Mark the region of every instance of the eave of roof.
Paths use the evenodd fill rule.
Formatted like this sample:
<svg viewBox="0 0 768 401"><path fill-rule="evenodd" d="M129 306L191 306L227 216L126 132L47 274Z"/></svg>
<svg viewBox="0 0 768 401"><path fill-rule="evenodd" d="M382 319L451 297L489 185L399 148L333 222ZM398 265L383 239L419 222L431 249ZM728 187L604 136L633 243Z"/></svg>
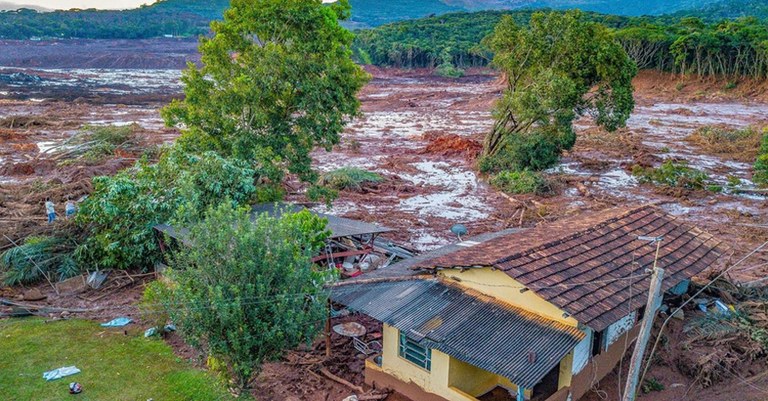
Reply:
<svg viewBox="0 0 768 401"><path fill-rule="evenodd" d="M434 279L407 279L396 281L345 283L331 288L331 299L353 310L359 311L396 328L424 346L438 350L477 367L502 376L521 386L532 388L574 348L584 337L584 333L577 329L496 300L488 296Z"/></svg>

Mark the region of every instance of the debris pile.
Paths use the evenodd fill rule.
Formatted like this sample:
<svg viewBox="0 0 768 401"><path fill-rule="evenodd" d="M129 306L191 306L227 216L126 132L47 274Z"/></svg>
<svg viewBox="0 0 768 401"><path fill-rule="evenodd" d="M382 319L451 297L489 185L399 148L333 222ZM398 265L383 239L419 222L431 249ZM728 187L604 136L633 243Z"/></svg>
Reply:
<svg viewBox="0 0 768 401"><path fill-rule="evenodd" d="M750 370L765 371L768 352L768 288L738 288L727 281L718 282L708 298L696 299L699 307L690 312L694 315L687 319L682 329L683 341L678 345L681 349L675 364L680 370L706 388L724 381L749 375Z"/></svg>
<svg viewBox="0 0 768 401"><path fill-rule="evenodd" d="M420 152L423 153L450 157L463 156L469 161L474 161L478 157L482 150L482 144L475 140L455 134L446 134L442 132L428 132L423 135L422 139L426 141L428 145Z"/></svg>

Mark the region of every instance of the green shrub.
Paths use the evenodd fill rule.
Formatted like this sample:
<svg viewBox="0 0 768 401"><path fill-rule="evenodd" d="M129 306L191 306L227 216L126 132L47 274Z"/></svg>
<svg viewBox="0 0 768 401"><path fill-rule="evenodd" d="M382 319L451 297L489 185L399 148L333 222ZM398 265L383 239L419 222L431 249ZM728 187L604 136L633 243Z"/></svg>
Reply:
<svg viewBox="0 0 768 401"><path fill-rule="evenodd" d="M158 163L152 164L143 161L113 176L93 178L94 191L81 205L75 221L84 229L87 238L76 250L76 258L82 263L95 268L114 268L118 269L141 268L151 268L161 257L153 227L162 223L174 223L181 225L199 218L209 205L228 201L239 205L250 203L256 194L254 178L259 176L243 161L225 159L210 151L200 155L188 154L178 150L172 150L162 156Z"/></svg>
<svg viewBox="0 0 768 401"><path fill-rule="evenodd" d="M662 391L665 389L665 386L655 378L651 378L646 380L645 380L642 386L642 392L648 394L646 393Z"/></svg>
<svg viewBox="0 0 768 401"><path fill-rule="evenodd" d="M365 185L370 184L378 183L384 180L379 174L355 167L342 167L342 168L323 174L317 184L339 190L361 190Z"/></svg>
<svg viewBox="0 0 768 401"><path fill-rule="evenodd" d="M439 76L453 78L459 78L464 76L465 72L463 69L458 68L449 62L445 62L436 67L435 73Z"/></svg>
<svg viewBox="0 0 768 401"><path fill-rule="evenodd" d="M737 87L737 83L734 81L728 81L724 87L725 90L732 90L736 88Z"/></svg>
<svg viewBox="0 0 768 401"><path fill-rule="evenodd" d="M539 132L535 132L527 135L507 135L505 144L498 153L492 156L483 156L478 163L478 168L485 173L496 173L504 171L521 171L525 170L540 171L554 166L558 163L562 149L567 149L573 146L575 136L561 139Z"/></svg>
<svg viewBox="0 0 768 401"><path fill-rule="evenodd" d="M0 277L5 285L21 285L35 283L47 277L54 281L63 280L79 274L81 270L72 256L75 244L62 238L52 237L28 237L22 245L10 249L3 253L0 259Z"/></svg>
<svg viewBox="0 0 768 401"><path fill-rule="evenodd" d="M166 284L162 281L153 281L147 285L143 293L142 298L138 305L142 320L146 322L151 327L158 327L158 332L162 333L162 329L169 320L169 315L164 306L168 301L168 297L172 296Z"/></svg>
<svg viewBox="0 0 768 401"><path fill-rule="evenodd" d="M637 165L633 168L632 173L642 183L650 183L661 186L694 190L707 189L713 189L708 175L704 172L688 166L687 162L676 162L669 159L657 168L643 168Z"/></svg>
<svg viewBox="0 0 768 401"><path fill-rule="evenodd" d="M765 133L763 136L759 152L756 160L754 164L754 168L753 181L757 184L763 186L768 186L768 133Z"/></svg>
<svg viewBox="0 0 768 401"><path fill-rule="evenodd" d="M491 185L506 193L517 194L543 194L549 192L551 189L548 181L539 173L525 170L526 171L505 171L497 174L490 179Z"/></svg>

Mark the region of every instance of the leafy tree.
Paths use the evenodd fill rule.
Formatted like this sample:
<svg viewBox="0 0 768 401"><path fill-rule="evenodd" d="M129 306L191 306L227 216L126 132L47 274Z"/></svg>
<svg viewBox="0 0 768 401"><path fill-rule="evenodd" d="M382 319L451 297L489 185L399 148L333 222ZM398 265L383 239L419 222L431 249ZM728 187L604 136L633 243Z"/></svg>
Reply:
<svg viewBox="0 0 768 401"><path fill-rule="evenodd" d="M333 271L314 270L311 259L321 248L329 233L325 230L326 220L305 211L293 214L285 214L279 219L264 214L252 221L248 208L233 208L230 201L210 209L203 220L191 226L186 247L175 253L170 261L170 282L165 305L171 318L178 326L183 336L195 347L203 347L214 359L225 363L236 387L247 391L251 378L259 373L264 362L278 359L283 352L315 337L324 321L327 295L322 286L333 277Z"/></svg>
<svg viewBox="0 0 768 401"><path fill-rule="evenodd" d="M562 150L571 148L576 140L572 124L578 116L590 113L598 125L612 131L624 125L634 107L632 80L637 71L636 66L604 26L585 20L584 14L577 10L564 13L534 13L527 28L519 25L510 17L503 17L492 34L483 42L495 55L492 63L505 75L506 87L494 110L495 125L485 139L482 167L492 171L529 169L540 170L554 164L557 159L550 156L553 150L559 155ZM544 160L537 153L548 155Z"/></svg>
<svg viewBox="0 0 768 401"><path fill-rule="evenodd" d="M156 224L176 222L182 225L200 218L209 205L219 203L226 199L238 205L249 203L256 194L253 178L255 171L242 161L224 159L212 151L200 155L188 154L172 148L155 165L144 161L137 163L134 167L118 172L115 176L94 177L94 191L80 206L76 221L85 231L87 238L75 251L78 260L83 261L82 265L100 268L148 268L161 258L153 228Z"/></svg>
<svg viewBox="0 0 768 401"><path fill-rule="evenodd" d="M358 113L359 105L356 94L367 80L367 74L351 60L352 34L341 26L338 21L348 18L350 10L347 0L324 6L320 0L233 0L222 22L212 22L213 38L201 38L200 50L203 66L199 68L190 64L183 76L186 98L182 101L176 101L162 111L167 123L185 128L179 142L185 149L193 151L212 150L224 156L246 160L269 174L261 179L275 184L281 182L286 172L297 174L303 181L314 182L318 176L311 168L310 152L317 147L328 149L338 143L345 124Z"/></svg>

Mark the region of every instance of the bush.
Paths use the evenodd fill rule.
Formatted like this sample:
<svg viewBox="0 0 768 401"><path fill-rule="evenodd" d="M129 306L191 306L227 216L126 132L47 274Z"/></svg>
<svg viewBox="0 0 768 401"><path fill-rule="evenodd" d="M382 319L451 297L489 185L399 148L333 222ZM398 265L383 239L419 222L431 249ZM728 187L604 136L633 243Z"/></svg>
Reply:
<svg viewBox="0 0 768 401"><path fill-rule="evenodd" d="M452 78L459 78L464 76L465 72L463 69L458 68L449 62L444 62L436 68L435 72L438 76Z"/></svg>
<svg viewBox="0 0 768 401"><path fill-rule="evenodd" d="M199 218L208 206L228 200L239 205L249 203L256 194L254 183L255 172L243 161L225 159L210 151L201 155L187 154L177 150L172 150L161 157L157 165L143 161L110 177L94 177L94 191L80 206L76 221L85 231L89 238L76 249L76 257L81 263L98 268L128 269L133 268L151 268L161 257L153 227L162 223L176 223L181 225Z"/></svg>
<svg viewBox="0 0 768 401"><path fill-rule="evenodd" d="M169 320L169 314L163 306L170 295L170 291L163 281L153 281L147 285L142 295L142 299L138 305L142 320L147 323L150 327L157 327L159 333L163 333L163 328Z"/></svg>
<svg viewBox="0 0 768 401"><path fill-rule="evenodd" d="M478 168L485 173L496 173L504 171L521 171L525 170L540 171L555 166L558 162L562 150L573 146L574 137L561 139L539 132L525 135L508 135L504 145L496 155L482 157L479 161Z"/></svg>
<svg viewBox="0 0 768 401"><path fill-rule="evenodd" d="M661 186L675 188L694 190L708 189L713 191L715 186L711 185L709 177L706 173L688 166L686 162L668 160L657 168L643 168L640 166L635 166L632 171L632 175L636 176L641 183L650 183Z"/></svg>
<svg viewBox="0 0 768 401"><path fill-rule="evenodd" d="M378 183L385 180L379 174L355 167L345 167L323 174L317 184L339 190L354 190L359 191L366 185Z"/></svg>
<svg viewBox="0 0 768 401"><path fill-rule="evenodd" d="M756 184L763 186L768 186L768 132L763 135L762 141L758 155L754 165L754 169L753 180Z"/></svg>
<svg viewBox="0 0 768 401"><path fill-rule="evenodd" d="M253 375L258 374L263 363L280 358L284 351L313 340L325 320L328 295L323 286L335 277L335 270L317 271L310 260L321 249L329 233L325 228L327 221L306 211L284 214L278 219L265 214L252 221L249 208L235 208L225 202L215 207L211 207L201 221L190 226L189 246L174 253L169 262L170 296L165 298L165 308L187 341L194 347L203 347L213 359L208 360L215 365L223 364L239 390L247 389Z"/></svg>
<svg viewBox="0 0 768 401"><path fill-rule="evenodd" d="M651 378L644 381L643 385L641 386L642 392L646 394L652 392L656 392L665 390L665 386L655 378Z"/></svg>
<svg viewBox="0 0 768 401"><path fill-rule="evenodd" d="M550 192L551 188L549 182L539 173L528 171L505 171L497 174L490 179L490 184L505 193L518 194L544 194Z"/></svg>
<svg viewBox="0 0 768 401"><path fill-rule="evenodd" d="M75 244L62 238L52 237L28 237L22 245L6 250L0 259L0 276L4 285L21 285L34 283L51 276L58 280L63 280L79 274L81 270L72 256Z"/></svg>
<svg viewBox="0 0 768 401"><path fill-rule="evenodd" d="M686 140L704 149L708 153L746 162L751 162L756 156L763 134L763 130L753 127L749 127L741 129L734 129L726 127L712 126L707 126L698 129L686 138Z"/></svg>

